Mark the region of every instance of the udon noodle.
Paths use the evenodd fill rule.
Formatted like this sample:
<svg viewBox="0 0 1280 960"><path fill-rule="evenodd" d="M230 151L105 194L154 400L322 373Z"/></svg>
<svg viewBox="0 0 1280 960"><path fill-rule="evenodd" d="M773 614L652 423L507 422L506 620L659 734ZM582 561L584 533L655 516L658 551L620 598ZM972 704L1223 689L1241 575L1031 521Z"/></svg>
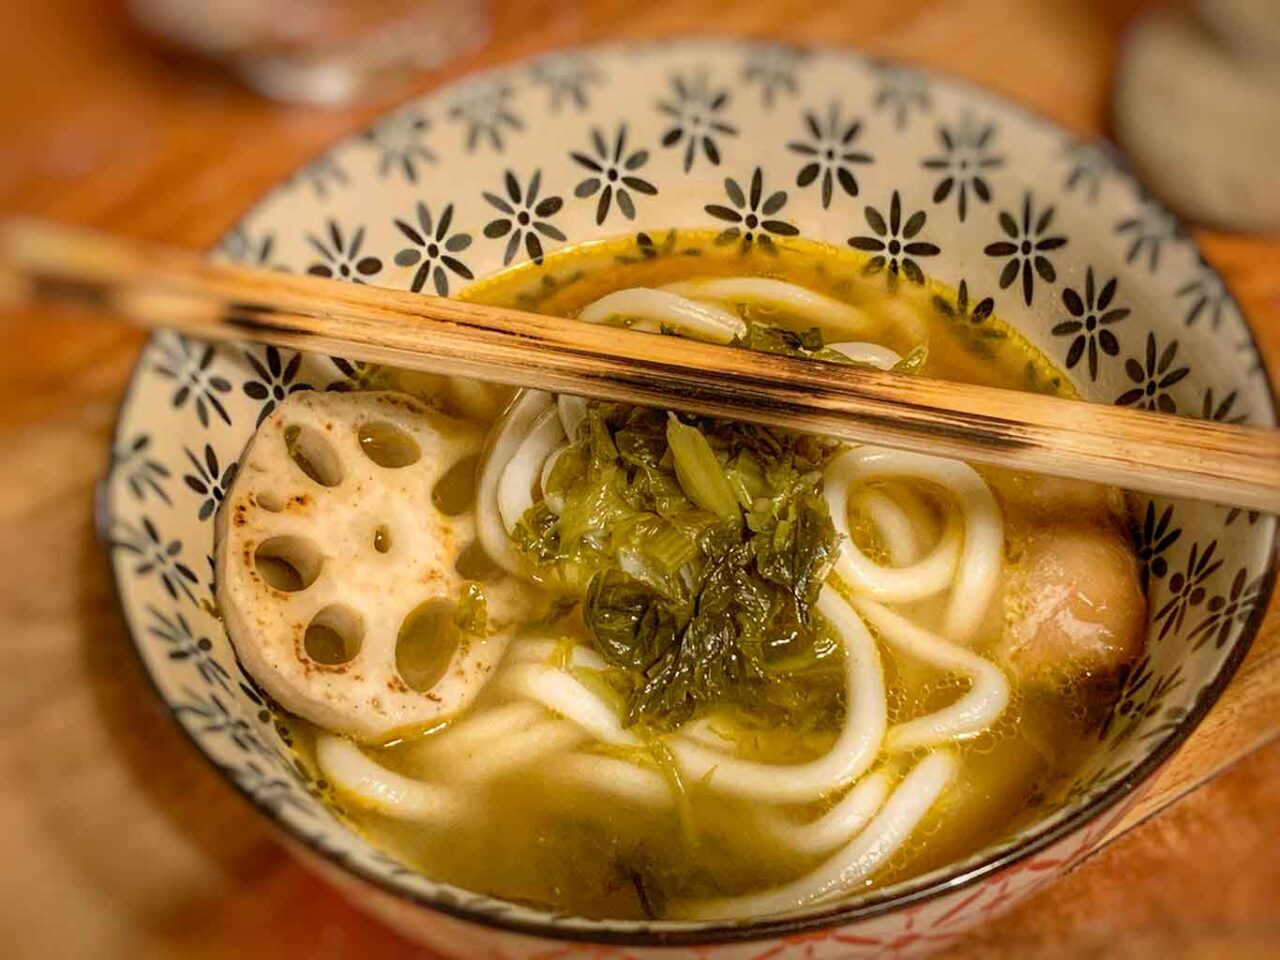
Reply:
<svg viewBox="0 0 1280 960"><path fill-rule="evenodd" d="M525 611L471 641L500 644L501 655L461 706L424 730L398 730L380 743L297 722L300 740L354 822L376 841L434 877L500 896L591 915L702 918L744 917L791 911L901 879L973 851L1031 815L1071 771L1124 666L1136 651L1143 602L1116 492L1075 484L1066 489L937 457L864 446L803 447L781 493L781 468L757 446L793 441L739 435L696 420L651 421L575 397L525 390L488 427L467 524L491 568L467 582L520 592ZM660 334L751 345L766 334L819 359L1039 389L1059 377L1027 343L993 318L977 331L932 305L946 290L863 279L837 254L787 247L781 257L732 258L707 246L702 255L622 267L595 253L551 257L544 274L580 278L554 291L541 308ZM686 596L684 644L710 594L713 532L755 572L776 541L779 565L800 569L801 535L810 537L818 580L769 594L795 614L792 632L774 636L734 599L720 616L733 627L701 624L758 690L789 684L775 699L718 695L709 653L670 673L690 690L681 700L657 682L659 653L635 669L602 630L622 618L631 638L663 618L653 592ZM613 488L584 486L607 469L662 506L637 513L632 502L590 506L595 525L582 525L584 488L605 499ZM1072 570L1041 544L1104 540L1111 569ZM388 383L465 414L453 397L476 387L388 376ZM514 302L539 279L527 268L483 285L475 296L494 302ZM603 583L653 586L647 606L605 608ZM644 452L629 452L634 422L652 425ZM602 442L619 450L617 462L589 460Z"/></svg>

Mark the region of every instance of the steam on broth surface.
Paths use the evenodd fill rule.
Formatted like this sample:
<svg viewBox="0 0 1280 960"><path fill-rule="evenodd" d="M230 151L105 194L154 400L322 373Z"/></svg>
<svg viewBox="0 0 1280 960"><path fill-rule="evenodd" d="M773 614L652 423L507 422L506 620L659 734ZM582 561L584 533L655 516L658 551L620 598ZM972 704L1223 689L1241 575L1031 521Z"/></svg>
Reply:
<svg viewBox="0 0 1280 960"><path fill-rule="evenodd" d="M421 470L433 489L428 526L450 539L447 564L427 596L383 596L379 607L408 612L434 596L433 619L415 614L416 643L399 642L408 687L322 711L323 727L294 717L297 746L332 784L342 813L371 840L431 877L484 893L587 916L631 918L751 917L852 895L939 867L1015 830L1070 779L1115 694L1117 676L1140 651L1146 609L1118 491L699 418L432 377L385 370L385 389L415 396L431 409L408 406L408 443L389 422L343 425L401 471ZM703 235L673 233L659 255L637 255L633 242L589 244L504 273L467 291L468 299L959 381L1070 394L1065 377L969 293L867 272L860 258L796 240L742 254ZM244 657L268 691L297 713L371 671L358 650L346 663L303 662L300 697L274 673L285 653ZM235 570L245 534L225 522L219 552L220 598L228 577L249 583L238 602L252 605L253 575ZM369 562L393 562L408 519L380 524L369 514ZM445 420L457 462L430 464L431 417ZM240 651L264 642L250 618L232 611L228 626ZM394 698L431 697L436 682L448 698L436 709L388 709ZM254 496L255 472L242 470L224 515ZM292 414L285 408L264 423L254 444L275 442ZM303 590L289 594L300 633L310 615ZM488 434L481 456L464 441L478 426ZM344 621L321 620L339 650ZM359 503L388 496L374 478ZM255 585L268 603L279 599L269 584ZM321 570L318 588L342 592Z"/></svg>

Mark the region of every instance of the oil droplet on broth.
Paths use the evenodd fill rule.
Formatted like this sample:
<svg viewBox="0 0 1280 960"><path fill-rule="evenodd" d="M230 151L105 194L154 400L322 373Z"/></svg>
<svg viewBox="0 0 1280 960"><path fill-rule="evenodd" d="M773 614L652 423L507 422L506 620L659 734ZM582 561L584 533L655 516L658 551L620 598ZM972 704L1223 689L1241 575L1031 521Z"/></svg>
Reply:
<svg viewBox="0 0 1280 960"><path fill-rule="evenodd" d="M475 499L476 486L479 463L479 456L470 456L460 460L448 469L437 482L432 492L432 503L443 513L448 516L456 516L470 509Z"/></svg>
<svg viewBox="0 0 1280 960"><path fill-rule="evenodd" d="M463 639L462 632L455 622L456 606L451 601L437 598L422 603L406 616L399 631L396 648L396 665L402 679L411 689L424 692L430 690L444 675Z"/></svg>
<svg viewBox="0 0 1280 960"><path fill-rule="evenodd" d="M399 469L413 464L422 458L421 449L415 439L402 428L388 422L376 421L363 424L358 428L358 442L363 453L376 464L387 469Z"/></svg>

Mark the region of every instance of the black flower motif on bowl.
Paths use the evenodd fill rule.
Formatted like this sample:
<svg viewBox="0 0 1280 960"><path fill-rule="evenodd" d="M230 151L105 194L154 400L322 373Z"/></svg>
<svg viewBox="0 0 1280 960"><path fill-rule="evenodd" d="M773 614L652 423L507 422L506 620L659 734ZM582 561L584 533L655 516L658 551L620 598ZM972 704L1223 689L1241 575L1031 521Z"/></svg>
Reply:
<svg viewBox="0 0 1280 960"><path fill-rule="evenodd" d="M279 759L254 728L237 712L229 709L221 696L213 690L203 693L186 687L184 700L173 704L172 708L176 716L196 733L205 736L222 736L244 754L253 754L275 761Z"/></svg>
<svg viewBox="0 0 1280 960"><path fill-rule="evenodd" d="M1221 278L1202 261L1202 266L1198 276L1179 287L1176 292L1176 297L1186 303L1185 326L1192 327L1202 318L1207 319L1213 330L1218 330L1226 313L1233 308L1231 298Z"/></svg>
<svg viewBox="0 0 1280 960"><path fill-rule="evenodd" d="M702 251L697 245L681 244L680 230L672 228L656 239L651 233L644 231L638 232L635 237L634 251L618 254L616 258L619 263L628 264L674 256L691 257L701 256Z"/></svg>
<svg viewBox="0 0 1280 960"><path fill-rule="evenodd" d="M346 235L336 220L328 220L326 235L322 238L311 232L306 235L307 243L323 258L307 266L307 274L361 284L381 272L383 264L379 257L370 255L360 256L366 232L362 225Z"/></svg>
<svg viewBox="0 0 1280 960"><path fill-rule="evenodd" d="M468 153L474 153L479 145L485 141L496 153L503 153L508 135L524 131L524 123L510 108L511 88L506 83L492 82L474 86L451 103L448 113L449 119L466 127L465 148Z"/></svg>
<svg viewBox="0 0 1280 960"><path fill-rule="evenodd" d="M393 261L400 267L417 267L410 285L412 292L420 292L430 277L437 296L448 296L450 291L450 274L466 280L474 279L474 275L468 266L455 255L464 251L472 244L471 234L452 230L454 210L453 203L446 204L437 219L424 202L420 201L415 206L414 217L416 224L397 218L393 223L412 245L397 252Z"/></svg>
<svg viewBox="0 0 1280 960"><path fill-rule="evenodd" d="M1235 403L1238 397L1238 390L1232 390L1220 398L1215 397L1213 387L1208 387L1205 392L1199 418L1221 422L1235 424L1243 423L1248 419L1248 415L1235 409Z"/></svg>
<svg viewBox="0 0 1280 960"><path fill-rule="evenodd" d="M1053 327L1051 333L1055 336L1071 338L1064 363L1067 369L1073 369L1085 356L1091 381L1097 379L1099 352L1111 357L1118 356L1120 349L1119 340L1109 327L1124 320L1131 313L1128 308L1112 307L1118 283L1114 277L1106 281L1099 291L1095 281L1093 266L1088 266L1083 295L1068 287L1063 291L1062 300L1070 316Z"/></svg>
<svg viewBox="0 0 1280 960"><path fill-rule="evenodd" d="M1049 234L1056 208L1048 204L1037 212L1031 193L1026 192L1019 221L1012 212L1001 210L998 219L1001 229L1008 239L997 241L987 245L983 250L988 256L1008 259L998 279L1001 289L1009 288L1021 275L1024 302L1028 306L1032 305L1036 276L1046 283L1056 282L1056 271L1049 255L1067 244L1066 236Z"/></svg>
<svg viewBox="0 0 1280 960"><path fill-rule="evenodd" d="M1140 565L1140 578L1144 590L1149 590L1152 578L1163 579L1168 571L1168 563L1165 555L1181 537L1183 530L1173 524L1174 507L1171 503L1157 515L1154 501L1148 501L1142 522L1134 532L1138 558Z"/></svg>
<svg viewBox="0 0 1280 960"><path fill-rule="evenodd" d="M535 170L523 188L514 173L509 170L504 175L505 197L489 192L483 194L486 201L502 215L485 225L484 236L494 239L508 237L504 253L503 264L510 265L519 250L522 239L529 258L535 263L541 264L545 251L540 236L560 242L566 241L566 235L549 221L564 207L560 196L549 196L539 199L542 182L542 170Z"/></svg>
<svg viewBox="0 0 1280 960"><path fill-rule="evenodd" d="M650 196L656 195L659 190L649 181L639 176L637 172L646 165L649 159L649 152L644 149L627 149L627 128L625 124L618 127L610 145L597 127L591 130L591 153L576 151L570 153L572 160L588 172L588 176L578 183L574 191L575 196L583 199L598 196L596 207L596 224L603 224L608 216L612 203L616 199L617 207L628 220L635 219L636 209L632 193Z"/></svg>
<svg viewBox="0 0 1280 960"><path fill-rule="evenodd" d="M575 54L556 54L542 58L532 64L528 73L534 84L547 88L549 96L549 106L553 113L560 111L563 105L569 105L580 111L586 110L590 104L589 87L600 84L602 76L598 68L586 57Z"/></svg>
<svg viewBox="0 0 1280 960"><path fill-rule="evenodd" d="M545 300L581 280L586 272L578 268L561 274L544 272L540 275L536 284L530 289L526 289L517 295L515 305L520 310L537 311Z"/></svg>
<svg viewBox="0 0 1280 960"><path fill-rule="evenodd" d="M324 389L339 393L348 393L354 390L374 390L383 388L383 365L370 363L363 360L349 360L345 357L329 357L341 378L332 382Z"/></svg>
<svg viewBox="0 0 1280 960"><path fill-rule="evenodd" d="M190 401L202 426L208 429L211 410L226 424L232 423L230 417L220 397L230 392L232 383L212 368L217 349L211 344L198 343L180 335L171 338L160 338L158 348L162 356L154 365L155 373L174 382L175 388L169 401L174 409L181 409Z"/></svg>
<svg viewBox="0 0 1280 960"><path fill-rule="evenodd" d="M194 665L197 674L206 685L215 686L230 692L230 675L227 669L216 657L212 656L213 642L208 636L197 634L184 614L178 609L168 616L153 606L148 606L147 610L152 620L147 629L147 633L163 642L167 648L167 657L174 662L186 662Z"/></svg>
<svg viewBox="0 0 1280 960"><path fill-rule="evenodd" d="M1063 181L1063 190L1068 193L1079 192L1092 204L1098 201L1103 175L1111 165L1110 159L1099 149L1091 144L1072 139L1067 141L1063 147L1061 155L1067 166L1067 172Z"/></svg>
<svg viewBox="0 0 1280 960"><path fill-rule="evenodd" d="M657 109L672 119L672 124L664 133L661 140L663 147L670 148L684 143L683 168L686 174L691 171L699 151L713 166L721 163L720 139L738 136L738 128L721 117L730 100L728 90L711 88L706 72L690 76L676 75L671 78L672 95L658 103Z"/></svg>
<svg viewBox="0 0 1280 960"><path fill-rule="evenodd" d="M1104 722L1099 733L1100 738L1118 744L1129 740L1146 724L1164 711L1167 699L1187 681L1181 664L1177 664L1168 672L1156 672L1148 654L1143 656L1130 671L1120 696L1120 702Z"/></svg>
<svg viewBox="0 0 1280 960"><path fill-rule="evenodd" d="M182 560L182 542L178 539L165 539L149 517L142 516L137 525L119 521L112 532L110 543L112 547L137 556L132 568L134 575L143 577L155 575L171 599L178 600L180 595L194 603L195 598L190 586L198 582L197 576Z"/></svg>
<svg viewBox="0 0 1280 960"><path fill-rule="evenodd" d="M877 86L873 101L874 109L892 114L894 127L899 130L906 129L914 112L928 112L932 106L932 95L926 78L918 71L910 67L890 62L876 62L873 67L877 75Z"/></svg>
<svg viewBox="0 0 1280 960"><path fill-rule="evenodd" d="M275 233L268 232L256 238L252 238L245 230L236 227L218 245L219 252L229 260L235 263L262 269L287 272L287 268L275 260Z"/></svg>
<svg viewBox="0 0 1280 960"><path fill-rule="evenodd" d="M1115 401L1116 405L1130 406L1167 413L1176 413L1177 403L1171 391L1173 387L1184 379L1190 372L1188 367L1175 365L1178 346L1176 339L1169 342L1162 350L1158 349L1155 333L1148 333L1143 359L1131 357L1126 359L1124 368L1127 376L1135 386L1122 393Z"/></svg>
<svg viewBox="0 0 1280 960"><path fill-rule="evenodd" d="M269 346L264 349L260 359L254 349L244 350L244 356L253 375L244 381L242 388L245 395L261 404L257 418L258 425L275 409L276 405L293 393L312 389L311 385L299 379L302 353L293 352L286 363L278 347Z"/></svg>
<svg viewBox="0 0 1280 960"><path fill-rule="evenodd" d="M309 187L314 197L319 200L327 200L332 192L350 185L351 177L345 168L331 155L324 155L304 166L285 183L297 187Z"/></svg>
<svg viewBox="0 0 1280 960"><path fill-rule="evenodd" d="M742 77L746 85L759 85L762 107L772 110L781 93L794 98L799 90L797 71L809 54L801 48L775 44L765 44L754 47L748 55L743 68Z"/></svg>
<svg viewBox="0 0 1280 960"><path fill-rule="evenodd" d="M970 194L982 203L988 203L993 195L988 172L1001 168L1005 158L994 151L993 142L996 132L994 123L977 123L971 113L965 113L954 127L941 123L936 130L941 152L924 159L921 165L926 169L937 172L939 176L933 195L933 202L938 205L955 195L959 220L964 223L967 215Z"/></svg>
<svg viewBox="0 0 1280 960"><path fill-rule="evenodd" d="M922 286L924 282L924 273L915 258L936 256L941 252L938 245L918 238L927 221L927 214L922 210L916 210L904 218L901 199L898 191L894 190L891 196L887 220L878 209L869 205L864 210L864 216L874 235L861 235L852 237L846 242L855 249L874 254L863 269L866 274L873 274L885 271L891 285L902 275L912 282Z"/></svg>
<svg viewBox="0 0 1280 960"><path fill-rule="evenodd" d="M756 167L752 175L746 192L734 178L726 178L724 186L726 195L732 206L721 204L707 204L704 209L711 216L730 225L722 229L714 241L719 245L738 243L740 251L746 254L754 245L767 252L776 253L773 236L789 237L798 235L799 231L794 225L775 217L787 203L787 191L780 190L764 195L762 168Z"/></svg>
<svg viewBox="0 0 1280 960"><path fill-rule="evenodd" d="M379 389L383 387L383 366L379 364L336 357L329 358L340 374L341 378L328 384L325 391L344 392Z"/></svg>
<svg viewBox="0 0 1280 960"><path fill-rule="evenodd" d="M859 186L855 173L857 165L870 164L874 158L868 153L854 147L862 126L859 120L845 120L839 105L833 101L823 116L811 110L804 113L804 137L787 143L787 149L801 156L803 164L797 174L796 185L804 188L820 181L823 209L830 207L836 183L848 197L858 197Z"/></svg>
<svg viewBox="0 0 1280 960"><path fill-rule="evenodd" d="M971 325L981 325L987 323L994 311L994 299L989 296L971 303L967 280L962 278L956 290L956 297L954 303L941 295L935 294L932 298L933 307L953 321Z"/></svg>
<svg viewBox="0 0 1280 960"><path fill-rule="evenodd" d="M410 110L396 114L375 124L362 135L363 139L380 153L377 165L378 176L385 179L394 172L399 173L408 183L417 183L422 166L437 163L437 155L426 143L430 123L420 113Z"/></svg>
<svg viewBox="0 0 1280 960"><path fill-rule="evenodd" d="M283 808L289 807L301 813L310 813L310 807L298 794L293 777L269 772L256 760L246 760L242 766L231 767L226 771L239 787L251 796L257 805L278 815Z"/></svg>
<svg viewBox="0 0 1280 960"><path fill-rule="evenodd" d="M1142 191L1143 203L1137 214L1123 219L1115 224L1114 233L1128 243L1125 255L1127 263L1141 262L1145 253L1147 269L1153 274L1158 270L1162 251L1167 243L1180 241L1184 236L1175 218L1159 202Z"/></svg>
<svg viewBox="0 0 1280 960"><path fill-rule="evenodd" d="M124 447L111 451L111 471L124 476L129 492L140 502L144 502L152 493L167 505L172 502L165 488L166 481L173 475L165 464L151 455L152 436L144 433L138 435Z"/></svg>
<svg viewBox="0 0 1280 960"><path fill-rule="evenodd" d="M954 301L935 293L931 298L934 309L954 323L958 331L967 338L969 348L980 356L993 357L995 342L1008 338L1005 330L989 323L994 311L994 299L989 296L971 300L967 279L960 279Z"/></svg>
<svg viewBox="0 0 1280 960"><path fill-rule="evenodd" d="M216 451L211 445L205 443L202 455L198 456L185 446L184 453L192 468L192 472L185 474L183 478L186 485L201 498L197 518L204 522L212 516L224 499L237 473L238 462L232 461L221 467Z"/></svg>
<svg viewBox="0 0 1280 960"><path fill-rule="evenodd" d="M1205 606L1207 616L1188 632L1188 639L1192 641L1192 651L1197 650L1211 640L1219 650L1227 643L1234 627L1243 627L1252 615L1257 603L1264 599L1262 595L1264 578L1258 577L1250 580L1248 568L1242 568L1237 571L1227 591L1212 596Z"/></svg>
<svg viewBox="0 0 1280 960"><path fill-rule="evenodd" d="M1236 404L1239 394L1238 389L1233 389L1219 399L1215 394L1213 388L1209 386L1205 392L1200 413L1200 418L1239 425L1249 420L1249 414L1237 409ZM1246 516L1249 526L1256 524L1262 515L1260 511L1233 507L1227 510L1223 525L1229 527L1242 516Z"/></svg>
<svg viewBox="0 0 1280 960"><path fill-rule="evenodd" d="M1207 593L1206 583L1223 563L1223 559L1216 556L1218 540L1211 540L1207 546L1198 543L1192 544L1183 570L1173 573L1168 580L1169 596L1153 615L1154 622L1160 625L1159 637L1163 638L1171 632L1181 632L1185 618L1192 608L1198 608L1205 600Z"/></svg>

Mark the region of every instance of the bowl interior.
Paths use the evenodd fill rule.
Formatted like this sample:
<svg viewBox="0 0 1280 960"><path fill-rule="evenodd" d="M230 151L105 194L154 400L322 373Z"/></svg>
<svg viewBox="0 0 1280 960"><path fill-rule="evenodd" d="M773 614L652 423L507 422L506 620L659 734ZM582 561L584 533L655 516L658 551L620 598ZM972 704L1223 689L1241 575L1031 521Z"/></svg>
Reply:
<svg viewBox="0 0 1280 960"><path fill-rule="evenodd" d="M1066 371L1087 399L1271 426L1275 415L1265 373L1239 309L1176 223L1108 154L999 99L955 81L839 51L724 41L586 47L478 76L410 103L312 162L262 200L221 243L216 256L275 269L441 293L570 243L630 236L632 257L676 255L664 244L671 227L721 230L730 244L795 226L804 237L841 246L858 237L963 292L961 307L972 315L986 299ZM647 937L649 925L555 917L423 879L349 832L320 801L324 789L293 757L287 735L238 663L212 607L213 516L255 425L291 391L358 387L372 371L357 363L253 347L228 349L161 334L144 351L119 420L108 488L108 513L119 592L134 640L159 692L203 752L259 807L317 852L395 893L470 917L560 936ZM1159 498L1140 501L1137 537L1151 602L1148 652L1134 668L1090 759L1061 803L1025 829L962 863L858 900L842 917L869 911L982 872L1043 845L1118 799L1184 738L1241 658L1270 592L1274 519L1236 510ZM724 924L692 924L689 936L714 939ZM573 281L548 270L547 288ZM828 908L807 916L815 924L832 918Z"/></svg>

